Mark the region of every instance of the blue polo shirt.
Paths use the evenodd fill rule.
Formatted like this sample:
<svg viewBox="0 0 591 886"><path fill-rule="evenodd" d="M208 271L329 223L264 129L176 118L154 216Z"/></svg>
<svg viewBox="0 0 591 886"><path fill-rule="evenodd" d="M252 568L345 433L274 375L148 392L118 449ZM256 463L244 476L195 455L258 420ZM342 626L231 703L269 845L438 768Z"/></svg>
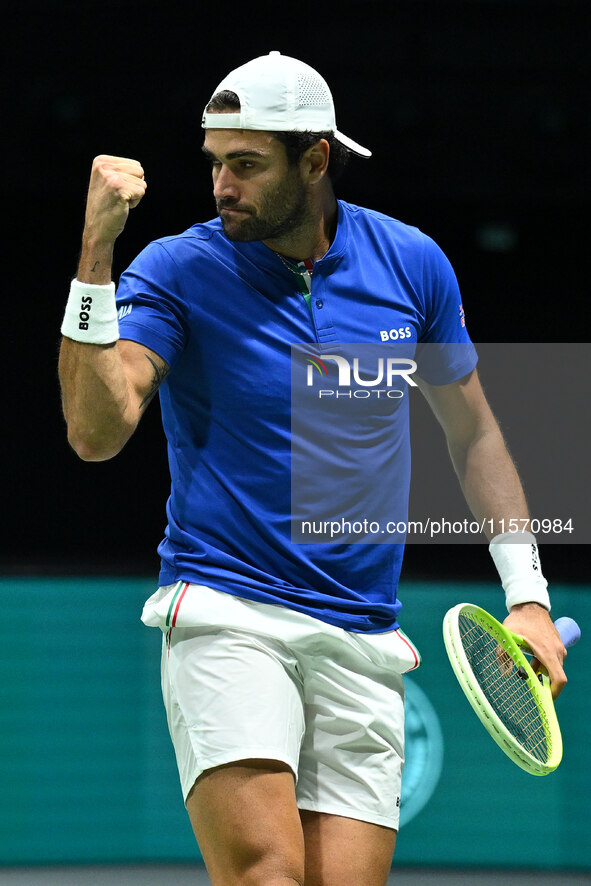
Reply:
<svg viewBox="0 0 591 886"><path fill-rule="evenodd" d="M395 628L401 604L396 595L404 544L295 543L291 533L291 345L308 342L317 354L342 342L377 343L402 337L408 345L423 342L469 342L457 282L451 266L437 245L420 231L384 215L339 201L336 237L327 254L314 265L309 306L303 298L296 276L263 242L229 242L218 219L149 244L121 277L117 293L121 337L141 343L159 354L172 367L159 392L171 474L165 537L159 547L162 586L179 580L190 581L253 600L283 605L353 631L379 632ZM470 346L433 379L441 384L457 380L473 370L477 359ZM378 463L388 457L388 436L381 435L371 456ZM405 463L397 492L402 502L408 497L409 472ZM406 429L401 446L408 447Z"/></svg>

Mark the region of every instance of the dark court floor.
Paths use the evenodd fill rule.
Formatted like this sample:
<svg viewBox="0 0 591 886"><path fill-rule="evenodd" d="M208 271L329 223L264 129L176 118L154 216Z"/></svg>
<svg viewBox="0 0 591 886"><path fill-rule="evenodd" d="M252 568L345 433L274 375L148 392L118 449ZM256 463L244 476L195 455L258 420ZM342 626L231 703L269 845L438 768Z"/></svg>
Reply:
<svg viewBox="0 0 591 886"><path fill-rule="evenodd" d="M0 868L0 885L5 886L160 886L164 883L172 883L176 886L209 886L210 882L202 866L170 865L147 865L143 866L100 866L17 868ZM521 886L580 886L591 883L591 873L566 873L531 871L492 871L400 868L393 871L387 884L394 886L504 886L508 883L517 883Z"/></svg>

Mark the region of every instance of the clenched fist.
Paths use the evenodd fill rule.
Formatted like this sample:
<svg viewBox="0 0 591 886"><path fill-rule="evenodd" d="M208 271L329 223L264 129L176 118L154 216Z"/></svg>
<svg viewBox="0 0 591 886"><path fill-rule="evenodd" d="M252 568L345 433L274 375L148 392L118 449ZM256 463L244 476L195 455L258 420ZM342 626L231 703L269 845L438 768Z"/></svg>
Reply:
<svg viewBox="0 0 591 886"><path fill-rule="evenodd" d="M100 154L93 162L87 200L85 220L85 237L100 242L114 242L124 228L130 209L135 208L144 196L147 187L144 177L144 170L139 162L131 159Z"/></svg>

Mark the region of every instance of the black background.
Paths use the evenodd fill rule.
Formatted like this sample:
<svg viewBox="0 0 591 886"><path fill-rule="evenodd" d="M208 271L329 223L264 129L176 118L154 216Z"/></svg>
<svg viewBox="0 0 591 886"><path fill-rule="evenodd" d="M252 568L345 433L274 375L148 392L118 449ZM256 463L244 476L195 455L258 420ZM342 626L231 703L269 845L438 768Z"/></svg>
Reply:
<svg viewBox="0 0 591 886"><path fill-rule="evenodd" d="M115 277L149 240L179 231L214 214L208 168L200 154L200 114L214 87L230 69L272 49L301 58L322 72L333 90L339 129L374 150L371 161L353 160L337 191L339 197L384 211L433 235L449 256L460 281L469 329L474 342L585 341L590 196L590 17L587 3L494 0L309 3L232 3L68 2L15 2L3 4L1 181L4 229L3 290L6 346L3 416L3 571L30 574L81 572L157 573L156 548L164 530L168 479L158 407L153 404L135 437L114 461L84 465L67 447L56 375L59 329L70 278L75 273L87 182L93 155L105 153L134 157L143 163L150 190L116 246ZM494 577L483 547L412 546L407 549L405 576ZM544 553L545 570L551 580L586 579L587 548L548 547ZM581 495L588 486L588 477L581 477Z"/></svg>

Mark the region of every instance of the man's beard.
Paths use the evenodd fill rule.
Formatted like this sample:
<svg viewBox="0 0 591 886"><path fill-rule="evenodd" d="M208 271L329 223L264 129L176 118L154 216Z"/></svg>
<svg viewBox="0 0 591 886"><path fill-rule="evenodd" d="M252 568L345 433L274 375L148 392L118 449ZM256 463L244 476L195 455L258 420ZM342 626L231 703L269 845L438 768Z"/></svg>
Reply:
<svg viewBox="0 0 591 886"><path fill-rule="evenodd" d="M277 189L264 195L256 214L245 213L234 223L229 219L223 217L221 210L234 208L236 201L222 200L217 201L217 206L221 219L224 232L229 240L239 242L274 240L284 237L298 228L305 222L307 215L307 192L298 175L298 170L289 173Z"/></svg>

